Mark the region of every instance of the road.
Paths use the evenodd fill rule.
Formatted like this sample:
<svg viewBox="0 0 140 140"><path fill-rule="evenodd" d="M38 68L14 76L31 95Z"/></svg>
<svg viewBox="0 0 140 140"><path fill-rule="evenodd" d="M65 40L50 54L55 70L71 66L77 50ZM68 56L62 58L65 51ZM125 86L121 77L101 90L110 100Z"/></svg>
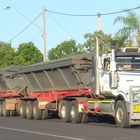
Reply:
<svg viewBox="0 0 140 140"><path fill-rule="evenodd" d="M31 120L23 119L19 117L10 117L4 118L6 117L0 117L0 140L139 140L140 138L140 127L134 128L128 128L126 129L118 128L113 124L106 124L108 123L101 124L93 122L90 122L86 124L78 124L62 123L61 120L57 119L43 120L35 120L37 121Z"/></svg>

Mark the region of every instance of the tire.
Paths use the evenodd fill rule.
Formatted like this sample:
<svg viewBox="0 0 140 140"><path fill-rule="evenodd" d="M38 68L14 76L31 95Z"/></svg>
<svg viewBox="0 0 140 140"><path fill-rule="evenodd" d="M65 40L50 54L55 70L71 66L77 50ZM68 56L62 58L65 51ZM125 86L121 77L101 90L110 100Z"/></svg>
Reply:
<svg viewBox="0 0 140 140"><path fill-rule="evenodd" d="M121 101L119 100L116 104L115 117L115 121L118 127L124 128L129 127L129 115L127 111L126 106L124 102L125 101Z"/></svg>
<svg viewBox="0 0 140 140"><path fill-rule="evenodd" d="M0 101L0 116L4 116L2 114L2 101Z"/></svg>
<svg viewBox="0 0 140 140"><path fill-rule="evenodd" d="M49 110L48 109L44 109L42 112L42 120L48 119L49 117Z"/></svg>
<svg viewBox="0 0 140 140"><path fill-rule="evenodd" d="M11 118L12 116L16 116L16 111L14 110L10 110L10 114Z"/></svg>
<svg viewBox="0 0 140 140"><path fill-rule="evenodd" d="M2 106L2 113L4 117L6 117L10 116L10 111L8 110L6 110L6 103L7 102L3 101Z"/></svg>
<svg viewBox="0 0 140 140"><path fill-rule="evenodd" d="M60 103L59 116L63 122L70 122L70 115L71 103L68 101L64 100L63 99Z"/></svg>
<svg viewBox="0 0 140 140"><path fill-rule="evenodd" d="M35 101L33 103L33 118L36 120L40 120L42 117L42 110L38 108L38 103L39 102Z"/></svg>
<svg viewBox="0 0 140 140"><path fill-rule="evenodd" d="M21 101L19 108L19 114L22 118L26 118L26 101Z"/></svg>
<svg viewBox="0 0 140 140"><path fill-rule="evenodd" d="M88 121L89 116L86 114L82 114L81 124L82 123L87 123Z"/></svg>
<svg viewBox="0 0 140 140"><path fill-rule="evenodd" d="M77 101L74 101L72 102L71 111L70 111L70 119L71 119L71 123L80 123L82 121L83 114L78 111L78 104ZM83 120L83 121L85 121ZM84 118L83 118L84 119Z"/></svg>
<svg viewBox="0 0 140 140"><path fill-rule="evenodd" d="M33 119L33 108L32 103L33 105L32 101L27 101L26 106L26 115L27 119Z"/></svg>

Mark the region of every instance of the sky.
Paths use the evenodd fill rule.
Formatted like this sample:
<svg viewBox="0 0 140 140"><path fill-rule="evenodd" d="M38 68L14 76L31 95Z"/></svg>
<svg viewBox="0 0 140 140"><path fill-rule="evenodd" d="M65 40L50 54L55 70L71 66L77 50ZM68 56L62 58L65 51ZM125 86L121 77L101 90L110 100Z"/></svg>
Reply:
<svg viewBox="0 0 140 140"><path fill-rule="evenodd" d="M64 13L79 14L92 14L103 13L114 12L118 11L132 8L140 6L140 0L0 0L0 41L7 42L20 32L36 18L40 14L42 10L43 5L46 9ZM94 33L97 29L97 17L75 17L65 16L54 14L46 11L46 33L47 51L66 40L74 39L79 43L85 42L83 37L85 33ZM11 41L12 47L17 48L19 44L32 41L43 54L42 24L42 16L40 16L35 22L20 35ZM127 13L122 13L120 14L110 15L106 16L102 16L101 19L102 31L105 33L114 35L121 26L121 24L114 25L114 19L118 16L125 16ZM138 10L134 10L140 18L140 9L136 9ZM10 9L4 10L6 6L11 7Z"/></svg>

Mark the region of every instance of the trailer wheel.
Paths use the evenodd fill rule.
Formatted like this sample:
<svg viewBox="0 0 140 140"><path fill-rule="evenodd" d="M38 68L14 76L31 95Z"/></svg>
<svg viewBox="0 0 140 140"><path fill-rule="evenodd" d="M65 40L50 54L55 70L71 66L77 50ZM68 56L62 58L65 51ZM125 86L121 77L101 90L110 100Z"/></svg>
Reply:
<svg viewBox="0 0 140 140"><path fill-rule="evenodd" d="M26 116L26 101L21 101L19 108L19 115L23 118L27 117Z"/></svg>
<svg viewBox="0 0 140 140"><path fill-rule="evenodd" d="M71 103L69 101L63 100L60 102L60 106L59 115L60 117L63 122L70 122L70 115Z"/></svg>
<svg viewBox="0 0 140 140"><path fill-rule="evenodd" d="M8 110L6 110L6 104L5 100L2 104L2 113L4 117L6 117L10 116L10 111Z"/></svg>
<svg viewBox="0 0 140 140"><path fill-rule="evenodd" d="M78 105L77 101L73 101L72 104L70 114L71 119L71 123L80 123L82 120L82 118L83 114L78 111ZM84 122L84 117L83 119Z"/></svg>
<svg viewBox="0 0 140 140"><path fill-rule="evenodd" d="M2 116L2 101L0 101L0 116Z"/></svg>
<svg viewBox="0 0 140 140"><path fill-rule="evenodd" d="M42 120L48 119L49 117L49 110L48 109L44 109L42 112Z"/></svg>
<svg viewBox="0 0 140 140"><path fill-rule="evenodd" d="M87 123L88 121L89 116L86 114L82 114L81 124L82 123Z"/></svg>
<svg viewBox="0 0 140 140"><path fill-rule="evenodd" d="M123 127L121 128L129 127L129 116L125 105L124 101L119 100L116 105L115 116L115 121L118 127Z"/></svg>
<svg viewBox="0 0 140 140"><path fill-rule="evenodd" d="M33 110L32 101L27 101L26 106L26 115L27 119L32 119L33 117Z"/></svg>
<svg viewBox="0 0 140 140"><path fill-rule="evenodd" d="M14 110L10 110L10 114L11 118L12 116L16 116L16 111Z"/></svg>
<svg viewBox="0 0 140 140"><path fill-rule="evenodd" d="M33 103L33 118L36 120L40 120L42 115L42 110L38 108L38 103L39 102L35 101Z"/></svg>

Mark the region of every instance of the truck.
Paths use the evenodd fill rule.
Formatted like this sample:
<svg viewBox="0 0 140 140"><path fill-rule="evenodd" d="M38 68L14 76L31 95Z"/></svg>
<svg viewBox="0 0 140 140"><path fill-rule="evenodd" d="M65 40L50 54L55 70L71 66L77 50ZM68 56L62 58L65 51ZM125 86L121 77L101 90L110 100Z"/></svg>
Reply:
<svg viewBox="0 0 140 140"><path fill-rule="evenodd" d="M79 123L83 123L87 122L89 115L96 116L112 116L115 120L117 126L123 128L135 125L140 125L140 85L139 81L140 77L140 49L136 47L126 47L128 48L121 49L117 51L113 49L108 53L100 55L96 49L96 54L92 53L69 57L52 61L44 62L31 65L4 69L0 70L0 90L0 116L13 116L17 114L24 118L37 120L44 119L48 119L51 114L58 116L64 122Z"/></svg>

